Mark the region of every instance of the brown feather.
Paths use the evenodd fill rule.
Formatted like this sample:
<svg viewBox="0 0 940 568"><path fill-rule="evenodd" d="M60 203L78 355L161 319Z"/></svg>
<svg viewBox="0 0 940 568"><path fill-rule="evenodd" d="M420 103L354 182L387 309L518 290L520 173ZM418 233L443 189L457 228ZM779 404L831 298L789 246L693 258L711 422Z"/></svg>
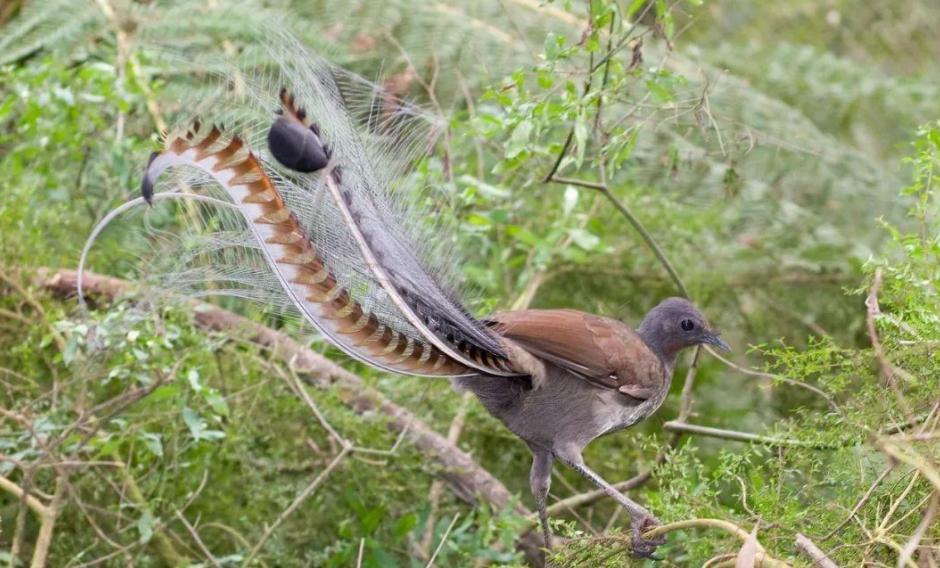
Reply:
<svg viewBox="0 0 940 568"><path fill-rule="evenodd" d="M486 322L495 330L535 356L562 367L599 386L618 390L635 398L646 399L651 397L665 384L666 378L662 363L637 333L619 321L574 310L523 310L491 315Z"/></svg>

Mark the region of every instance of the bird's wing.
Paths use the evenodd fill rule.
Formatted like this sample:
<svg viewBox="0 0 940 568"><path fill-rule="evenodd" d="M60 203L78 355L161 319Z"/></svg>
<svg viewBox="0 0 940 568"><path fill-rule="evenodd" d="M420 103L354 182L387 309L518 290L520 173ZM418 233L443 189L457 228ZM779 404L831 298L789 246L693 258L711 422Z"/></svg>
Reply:
<svg viewBox="0 0 940 568"><path fill-rule="evenodd" d="M574 310L522 310L491 315L486 322L492 329L539 358L564 368L599 386L618 390L635 398L644 399L652 397L665 383L665 373L659 359L636 332L617 320L597 316Z"/></svg>

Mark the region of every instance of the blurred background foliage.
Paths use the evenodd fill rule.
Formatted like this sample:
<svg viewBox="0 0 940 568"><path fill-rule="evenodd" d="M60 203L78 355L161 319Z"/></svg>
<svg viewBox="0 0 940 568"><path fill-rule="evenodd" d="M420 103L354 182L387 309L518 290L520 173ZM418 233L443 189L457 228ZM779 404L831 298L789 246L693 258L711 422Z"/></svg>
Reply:
<svg viewBox="0 0 940 568"><path fill-rule="evenodd" d="M937 270L931 179L936 167L937 129L917 127L940 116L940 5L930 0L785 2L556 0L218 1L9 0L0 6L0 287L0 376L5 420L0 427L3 476L52 494L55 467L29 468L44 452L39 441L61 435L93 406L130 389L159 384L151 395L100 424L89 438L65 436L70 459L112 463L74 471L52 545L50 566L212 565L174 514L183 505L219 565L242 565L263 532L336 452L282 379L285 366L236 338L203 334L183 309L163 309L158 318L129 317L133 304L98 305L90 323L68 302L16 283L23 267L73 267L95 220L137 193L140 171L162 128L198 100L207 58L250 52L265 41L262 21L279 21L331 60L418 102L446 120L446 134L414 175L440 189L434 206L460 226L456 238L474 310L569 306L634 322L676 287L663 265L596 186L604 185L641 220L697 301L721 327L741 368L766 368L815 385L840 402L846 414L836 413L814 392L737 371L703 354L695 383L693 423L841 446L824 452L685 436L663 462L655 458L673 439L661 426L678 413L685 361L665 407L643 425L593 444L585 457L606 478L619 481L655 465L653 478L633 493L668 522L696 516L728 518L748 529L762 518L768 550L792 556L793 532L823 536L841 522L886 465L883 454L865 444L881 426L906 419L902 406L888 404L867 330L864 296L876 265L883 269L887 311L896 311L886 341L912 378L902 385L919 417L936 401L937 357L908 343L937 340ZM511 544L527 523L511 512L468 507L444 491L432 508L433 465L407 443L393 459L353 460L279 527L256 561L267 566L354 566L362 546L362 566L423 566L446 533L436 566L524 562ZM447 384L382 375L338 359L442 433L468 403L459 445L528 504L528 451L474 402L465 403ZM846 565L895 565L898 552L870 534L883 521L901 545L914 533L931 493L926 477L898 467L872 496L868 516L821 545ZM627 564L620 540L583 540L626 522L600 500L564 517L557 530L576 538L557 560L572 566ZM363 419L325 389L314 393L334 426L359 445L389 448L395 442L379 415ZM734 539L690 531L671 535L663 565L692 566L741 547ZM28 557L39 526L20 515L19 499L2 494L0 543L11 561ZM111 231L93 256L92 270L134 279L136 254L125 233ZM559 499L590 489L570 471L558 470L552 496ZM252 314L274 326L288 325L261 312ZM186 61L166 57L167 47L186 53Z"/></svg>

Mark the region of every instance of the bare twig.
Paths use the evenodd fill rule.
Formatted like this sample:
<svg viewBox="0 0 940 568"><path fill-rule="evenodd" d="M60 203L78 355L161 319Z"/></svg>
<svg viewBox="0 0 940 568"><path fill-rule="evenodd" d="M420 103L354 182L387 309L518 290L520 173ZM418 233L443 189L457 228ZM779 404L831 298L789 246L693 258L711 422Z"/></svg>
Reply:
<svg viewBox="0 0 940 568"><path fill-rule="evenodd" d="M916 530L899 554L898 563L899 567L911 561L914 553L917 549L926 532L933 522L937 515L940 504L940 490L935 489L932 494L929 506Z"/></svg>
<svg viewBox="0 0 940 568"><path fill-rule="evenodd" d="M936 490L940 491L940 472L929 463L929 461L919 454L908 449L904 449L893 443L884 439L874 441L874 446L895 459L911 466L927 479L935 488Z"/></svg>
<svg viewBox="0 0 940 568"><path fill-rule="evenodd" d="M895 464L889 464L875 480L863 496L844 520L820 540L826 541L831 538L846 526L869 500L878 486L895 468Z"/></svg>
<svg viewBox="0 0 940 568"><path fill-rule="evenodd" d="M644 539L652 539L658 536L666 534L670 532L692 528L716 528L722 530L744 542L751 535L747 531L730 522L719 519L695 519L680 521L659 526L647 532L642 535ZM765 551L764 547L758 543L757 545L758 551Z"/></svg>
<svg viewBox="0 0 940 568"><path fill-rule="evenodd" d="M440 480L435 478L432 482L429 494L429 512L426 524L426 529L419 546L424 558L430 555L430 549L433 543L434 527L442 488ZM456 445L459 439L472 398L472 394L468 391L462 395L460 406L450 425L447 436L448 442Z"/></svg>
<svg viewBox="0 0 940 568"><path fill-rule="evenodd" d="M243 568L249 567L265 543L269 540L276 528L300 506L316 489L342 461L352 449L352 446L346 445L336 456L325 469L321 472L267 528L261 537L247 556L242 564Z"/></svg>
<svg viewBox="0 0 940 568"><path fill-rule="evenodd" d="M450 524L445 532L442 536L440 541L434 553L425 568L432 568L434 562L448 538L451 531L459 518L459 514L455 514Z"/></svg>
<svg viewBox="0 0 940 568"><path fill-rule="evenodd" d="M190 524L181 511L176 511L175 517L182 523L205 556L212 564L216 568L222 568L218 561L206 546L193 526Z"/></svg>
<svg viewBox="0 0 940 568"><path fill-rule="evenodd" d="M56 485L53 497L46 509L45 513L41 518L40 530L36 540L34 551L30 568L44 568L46 564L54 530L67 484L64 473L60 473L56 481Z"/></svg>
<svg viewBox="0 0 940 568"><path fill-rule="evenodd" d="M364 555L364 547L365 541L364 537L360 539L360 544L357 559L357 565L356 563L357 568L361 568Z"/></svg>
<svg viewBox="0 0 940 568"><path fill-rule="evenodd" d="M25 493L27 506L39 517L43 517L49 514L49 510L47 506L40 502L36 497L26 494L21 487L7 478L0 476L0 489L9 493L18 499L22 499Z"/></svg>
<svg viewBox="0 0 940 568"><path fill-rule="evenodd" d="M745 368L738 365L721 355L709 346L703 347L714 357L729 367L743 374L758 377L766 378L778 381L808 390L824 398L831 409L839 414L844 416L843 412L833 398L817 387L804 382L779 375Z"/></svg>
<svg viewBox="0 0 940 568"><path fill-rule="evenodd" d="M809 557L813 562L812 566L820 568L839 568L837 564L834 562L807 537L798 533L795 542L795 549L798 553L802 553Z"/></svg>
<svg viewBox="0 0 940 568"><path fill-rule="evenodd" d="M770 437L746 432L736 431L683 423L676 421L668 421L662 426L667 430L729 440L778 446L809 447L819 449L832 449L833 445L825 444L819 444L795 439Z"/></svg>

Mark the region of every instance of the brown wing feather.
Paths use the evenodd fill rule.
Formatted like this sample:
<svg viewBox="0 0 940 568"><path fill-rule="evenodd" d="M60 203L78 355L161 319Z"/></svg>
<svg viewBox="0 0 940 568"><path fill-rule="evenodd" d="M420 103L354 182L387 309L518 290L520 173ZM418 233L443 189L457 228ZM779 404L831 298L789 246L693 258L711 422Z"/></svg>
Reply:
<svg viewBox="0 0 940 568"><path fill-rule="evenodd" d="M659 390L665 382L665 375L661 362L637 333L619 321L574 310L522 310L491 315L486 322L502 335L538 357L567 369L600 386L617 389L636 398L647 399Z"/></svg>

